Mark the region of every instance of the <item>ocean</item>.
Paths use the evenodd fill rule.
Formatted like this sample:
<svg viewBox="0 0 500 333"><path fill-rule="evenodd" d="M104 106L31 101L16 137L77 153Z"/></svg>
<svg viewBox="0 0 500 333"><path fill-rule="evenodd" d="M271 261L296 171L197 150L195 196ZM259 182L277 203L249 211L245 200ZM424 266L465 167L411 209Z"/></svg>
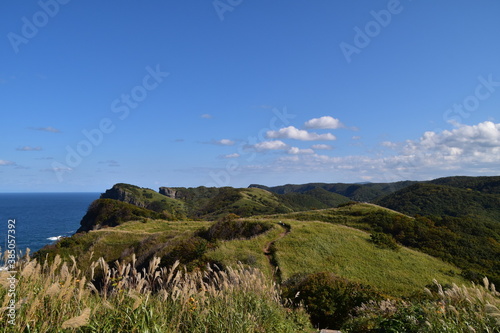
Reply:
<svg viewBox="0 0 500 333"><path fill-rule="evenodd" d="M10 233L15 237L15 243L18 251L21 250L24 254L27 247L33 253L46 245L54 242L61 237L71 236L80 226L80 221L85 214L91 202L99 198L100 193L0 193L0 245L2 252L6 250L9 226L15 229L15 234ZM15 224L8 221L15 220Z"/></svg>

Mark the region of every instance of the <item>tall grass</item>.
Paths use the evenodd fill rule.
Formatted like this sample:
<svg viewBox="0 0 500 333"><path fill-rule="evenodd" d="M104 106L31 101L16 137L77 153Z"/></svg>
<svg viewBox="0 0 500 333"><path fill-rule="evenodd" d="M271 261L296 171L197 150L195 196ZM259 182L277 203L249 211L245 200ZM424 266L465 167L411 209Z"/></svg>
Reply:
<svg viewBox="0 0 500 333"><path fill-rule="evenodd" d="M490 333L500 332L500 295L486 277L483 285L461 286L454 284L447 289L434 279L434 290L425 289L428 295L428 299L407 301L391 299L377 302L373 301L363 305L357 310L357 314L344 329L347 332L407 332L438 333L442 332L465 333L483 332Z"/></svg>
<svg viewBox="0 0 500 333"><path fill-rule="evenodd" d="M30 258L20 260L17 268L18 274L15 326L7 323L6 310L10 298L7 294L7 272L2 272L0 276L0 322L2 332L220 332L304 332L310 329L308 318L303 309L293 310L284 307L277 288L258 270L241 266L220 271L209 268L205 271L188 272L177 263L168 268L159 267L160 258L154 258L145 269L138 271L135 266L135 258L129 263L116 263L111 267L101 258L91 265L90 280L85 279L86 274L78 269L75 257L68 264L56 255L54 262L42 264Z"/></svg>

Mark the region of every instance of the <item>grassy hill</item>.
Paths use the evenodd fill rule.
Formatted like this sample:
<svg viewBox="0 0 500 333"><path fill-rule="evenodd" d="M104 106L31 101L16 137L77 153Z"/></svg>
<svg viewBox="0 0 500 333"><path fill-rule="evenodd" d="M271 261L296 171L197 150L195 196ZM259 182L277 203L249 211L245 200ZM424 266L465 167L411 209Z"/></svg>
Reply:
<svg viewBox="0 0 500 333"><path fill-rule="evenodd" d="M432 283L433 278L448 284L454 283L461 284L466 282L460 276L460 270L454 266L420 252L404 248L397 251L380 248L370 241L370 234L353 228L329 223L313 221L305 222L286 219L280 221L291 226L290 232L286 236L280 237L283 231L277 223L281 220L271 219L275 223L275 227L267 233L251 239L223 242L215 249L207 253L208 258L232 267L238 262L258 267L269 275L271 269L264 254L263 250L269 242L275 240L273 249L276 261L281 273L281 278L283 282L299 274L307 274L321 272L332 272L343 278L371 286L384 294L395 297L408 296L422 291L425 286Z"/></svg>
<svg viewBox="0 0 500 333"><path fill-rule="evenodd" d="M382 248L370 241L370 234L347 226L317 221L301 221L289 218L299 213L287 214L235 220L241 224L231 226L230 221L219 222L223 229L216 229L213 222L191 221L170 221L150 219L125 222L117 226L83 233L65 239L39 252L38 257L61 255L64 259L72 255L78 258L78 263L83 270L94 259L102 256L109 264L118 260L130 261L135 254L137 267L144 267L155 256L160 257L162 264L169 265L178 260L192 269L211 263L222 267L234 267L239 263L260 269L269 279L274 275L275 265L279 266L282 282L295 275L327 271L356 282L371 286L384 294L396 297L407 296L420 291L435 278L444 283L464 283L457 268L440 260L404 247L396 251ZM361 215L385 210L383 208L366 204L359 204L337 209L317 211L325 216L339 216L350 217L346 224L357 225ZM249 225L268 224L269 230L253 232L248 236L222 237L221 233L231 229L240 230L245 223ZM273 265L269 261L269 256L263 252L273 242ZM211 228L216 231L215 236L207 239L206 234ZM284 222L289 229L283 228Z"/></svg>
<svg viewBox="0 0 500 333"><path fill-rule="evenodd" d="M117 184L92 203L82 221L79 233L44 248L35 254L35 261L27 257L18 261L16 293L26 306L19 307L15 322L24 330L48 331L48 327L79 332L109 331L226 332L313 332L313 327L340 329L344 332L443 332L495 331L500 323L500 295L486 279L483 287L469 284L470 279L478 283L485 275L497 284L500 280L500 242L497 178L450 177L422 183L404 182L396 184L311 184L304 186L285 186L276 193L260 188L160 188L161 193L127 184ZM8 272L0 271L0 303L8 303ZM357 203L350 200L377 200L391 209L368 203Z"/></svg>
<svg viewBox="0 0 500 333"><path fill-rule="evenodd" d="M101 199L106 198L125 202L143 208L162 213L165 218L173 220L192 219L214 219L229 213L236 214L243 217L261 214L267 214L289 212L295 210L273 193L261 189L253 188L234 188L230 187L214 188L201 187L193 188L168 188L159 189L168 195L158 193L150 189L141 188L133 185L125 184L116 184L102 195Z"/></svg>
<svg viewBox="0 0 500 333"><path fill-rule="evenodd" d="M49 260L44 266L32 261L22 261L19 293L33 304L40 302L30 290L35 284L46 297L60 297L60 289L75 282L74 312L81 308L80 299L90 308L91 325L99 326L103 322L115 330L143 330L151 318L174 331L203 331L203 327L225 327L220 331L311 331L311 325L305 321L304 303L313 324L353 332L405 331L407 327L429 327L429 332L445 330L464 331L468 327L489 329L495 325L494 309L484 304L499 304L497 292L486 283L483 289L468 284L469 280L479 281L486 275L494 281L498 278L500 249L496 224L496 188L487 182L468 182L469 188L456 180L436 180L455 186L423 183L407 186L381 200L397 202L405 214L373 204L352 202L348 197L317 187L300 192L277 194L258 188L164 188L163 194L126 184L117 184L91 205L82 222L81 232L42 249L35 256L39 261ZM442 215L412 217L415 209L444 214L440 209L447 204L456 210L456 216ZM37 318L51 316L53 322L65 325L64 316L43 315L44 308L37 308L40 313ZM86 280L92 278L91 291L82 290ZM126 319L133 316L139 324L131 328ZM24 311L20 317L28 323L34 321ZM466 301L459 295L476 295ZM0 287L0 300L7 294ZM33 270L42 277L33 280ZM61 264L59 257L73 265ZM180 323L186 323L186 330L181 329ZM442 318L442 310L450 315Z"/></svg>
<svg viewBox="0 0 500 333"><path fill-rule="evenodd" d="M484 275L488 276L496 284L500 283L500 196L497 192L497 177L490 177L474 179L467 177L454 177L443 179L439 179L430 183L415 184L392 194L382 199L378 203L383 206L411 215L421 215L416 219L420 223L412 228L398 226L388 223L383 227L384 231L391 234L404 244L409 245L431 254L453 262L466 270L466 275L469 279L478 280Z"/></svg>

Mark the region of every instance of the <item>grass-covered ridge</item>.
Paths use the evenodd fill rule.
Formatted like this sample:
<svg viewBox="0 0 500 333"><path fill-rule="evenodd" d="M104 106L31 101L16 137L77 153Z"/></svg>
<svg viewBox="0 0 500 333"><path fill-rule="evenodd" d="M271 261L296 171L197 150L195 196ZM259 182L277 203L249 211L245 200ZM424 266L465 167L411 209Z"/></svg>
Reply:
<svg viewBox="0 0 500 333"><path fill-rule="evenodd" d="M68 320L85 319L81 331L98 331L91 318L106 324L107 329L140 331L150 327L153 318L173 331L184 331L178 326L167 326L163 317L175 322L185 322L192 331L232 332L236 329L253 332L272 331L271 322L276 321L279 332L309 330L301 304L305 305L313 324L323 328L341 329L345 332L498 332L498 292L487 282L483 288L476 285L486 276L496 284L499 279L500 237L497 200L500 186L490 177L452 177L424 183L402 182L393 186L389 184L342 184L336 187L349 197L330 191L329 186L285 186L286 193L274 193L262 188L160 188L161 193L127 184L117 184L91 205L82 223L82 232L43 249L36 254L36 259L46 263L39 273L51 265L60 265L58 257L67 262L74 280L94 280L89 287L94 301L87 303L76 303L72 315L54 307L49 310L60 312L53 319L62 326ZM169 269L183 267L180 276L196 284L186 303L168 300L176 291L162 284L174 278ZM262 283L272 300L261 295L259 290L247 289L243 292L224 294L225 287L235 281L239 284ZM376 197L383 192L391 193L379 202L393 209L349 200L355 195ZM108 311L95 304L104 299L114 307L123 307L127 313ZM137 288L136 282L143 278L151 289L136 290L128 299L129 288ZM211 315L235 322L236 326L224 326ZM52 295L51 284L43 281L42 293ZM125 318L134 318L142 323L138 326L127 326ZM78 283L73 295L86 293ZM171 309L156 309L161 302L166 302ZM100 316L103 312L113 318L106 323ZM206 293L209 286L219 290L217 294ZM194 294L202 296L208 303L201 302ZM218 322L216 329L207 320ZM237 270L237 276L224 280ZM182 313L178 318L169 311ZM235 310L227 311L226 306L233 306ZM188 285L174 284L185 289ZM241 313L251 319L240 318Z"/></svg>
<svg viewBox="0 0 500 333"><path fill-rule="evenodd" d="M339 208L247 218L239 218L235 215L221 219L218 223L199 221L172 221L142 218L138 221L128 221L114 227L77 234L39 252L38 257L60 255L66 259L71 255L78 256L81 269L97 257L102 257L109 263L119 260L130 260L132 254L136 254L138 267L142 267L156 255L165 266L178 260L192 269L212 263L222 267L230 267L241 263L259 269L271 279L276 267L269 264L269 257L264 253L271 243L274 265L279 267L282 281L300 273L330 271L350 280L370 285L382 293L397 296L409 295L414 292L420 291L435 278L446 283L465 283L460 276L460 269L424 254L402 247L398 251L382 248L371 240L369 232L358 230L353 227L369 229L371 225L365 220L376 213L400 216L405 216L371 204L348 204Z"/></svg>

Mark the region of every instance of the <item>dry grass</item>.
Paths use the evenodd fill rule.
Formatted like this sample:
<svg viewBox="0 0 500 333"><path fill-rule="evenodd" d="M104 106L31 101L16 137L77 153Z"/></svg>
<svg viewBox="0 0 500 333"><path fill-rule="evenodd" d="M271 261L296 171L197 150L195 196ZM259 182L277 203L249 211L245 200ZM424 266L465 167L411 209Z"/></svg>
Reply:
<svg viewBox="0 0 500 333"><path fill-rule="evenodd" d="M344 331L349 332L378 332L382 331L393 332L422 332L437 333L441 332L468 333L480 332L491 333L500 332L500 295L492 284L485 277L484 285L460 286L454 284L447 289L435 280L433 291L425 288L428 298L423 300L405 301L392 299L377 302L371 301L357 309L357 317L353 318Z"/></svg>
<svg viewBox="0 0 500 333"><path fill-rule="evenodd" d="M7 309L10 298L7 294L6 271L0 275L0 325L4 332L59 332L65 330L73 332L303 332L309 329L308 319L303 310L293 310L283 308L278 290L259 270L240 266L222 271L215 271L209 268L205 271L188 272L177 263L168 268L159 267L160 259L156 258L151 261L148 268L138 271L135 267L135 258L129 263L116 262L112 267L101 258L91 265L91 281L86 280L84 272L78 270L74 256L70 263L63 262L58 255L51 264L42 264L27 257L19 261L18 267L16 293L16 314L15 325L8 324Z"/></svg>

